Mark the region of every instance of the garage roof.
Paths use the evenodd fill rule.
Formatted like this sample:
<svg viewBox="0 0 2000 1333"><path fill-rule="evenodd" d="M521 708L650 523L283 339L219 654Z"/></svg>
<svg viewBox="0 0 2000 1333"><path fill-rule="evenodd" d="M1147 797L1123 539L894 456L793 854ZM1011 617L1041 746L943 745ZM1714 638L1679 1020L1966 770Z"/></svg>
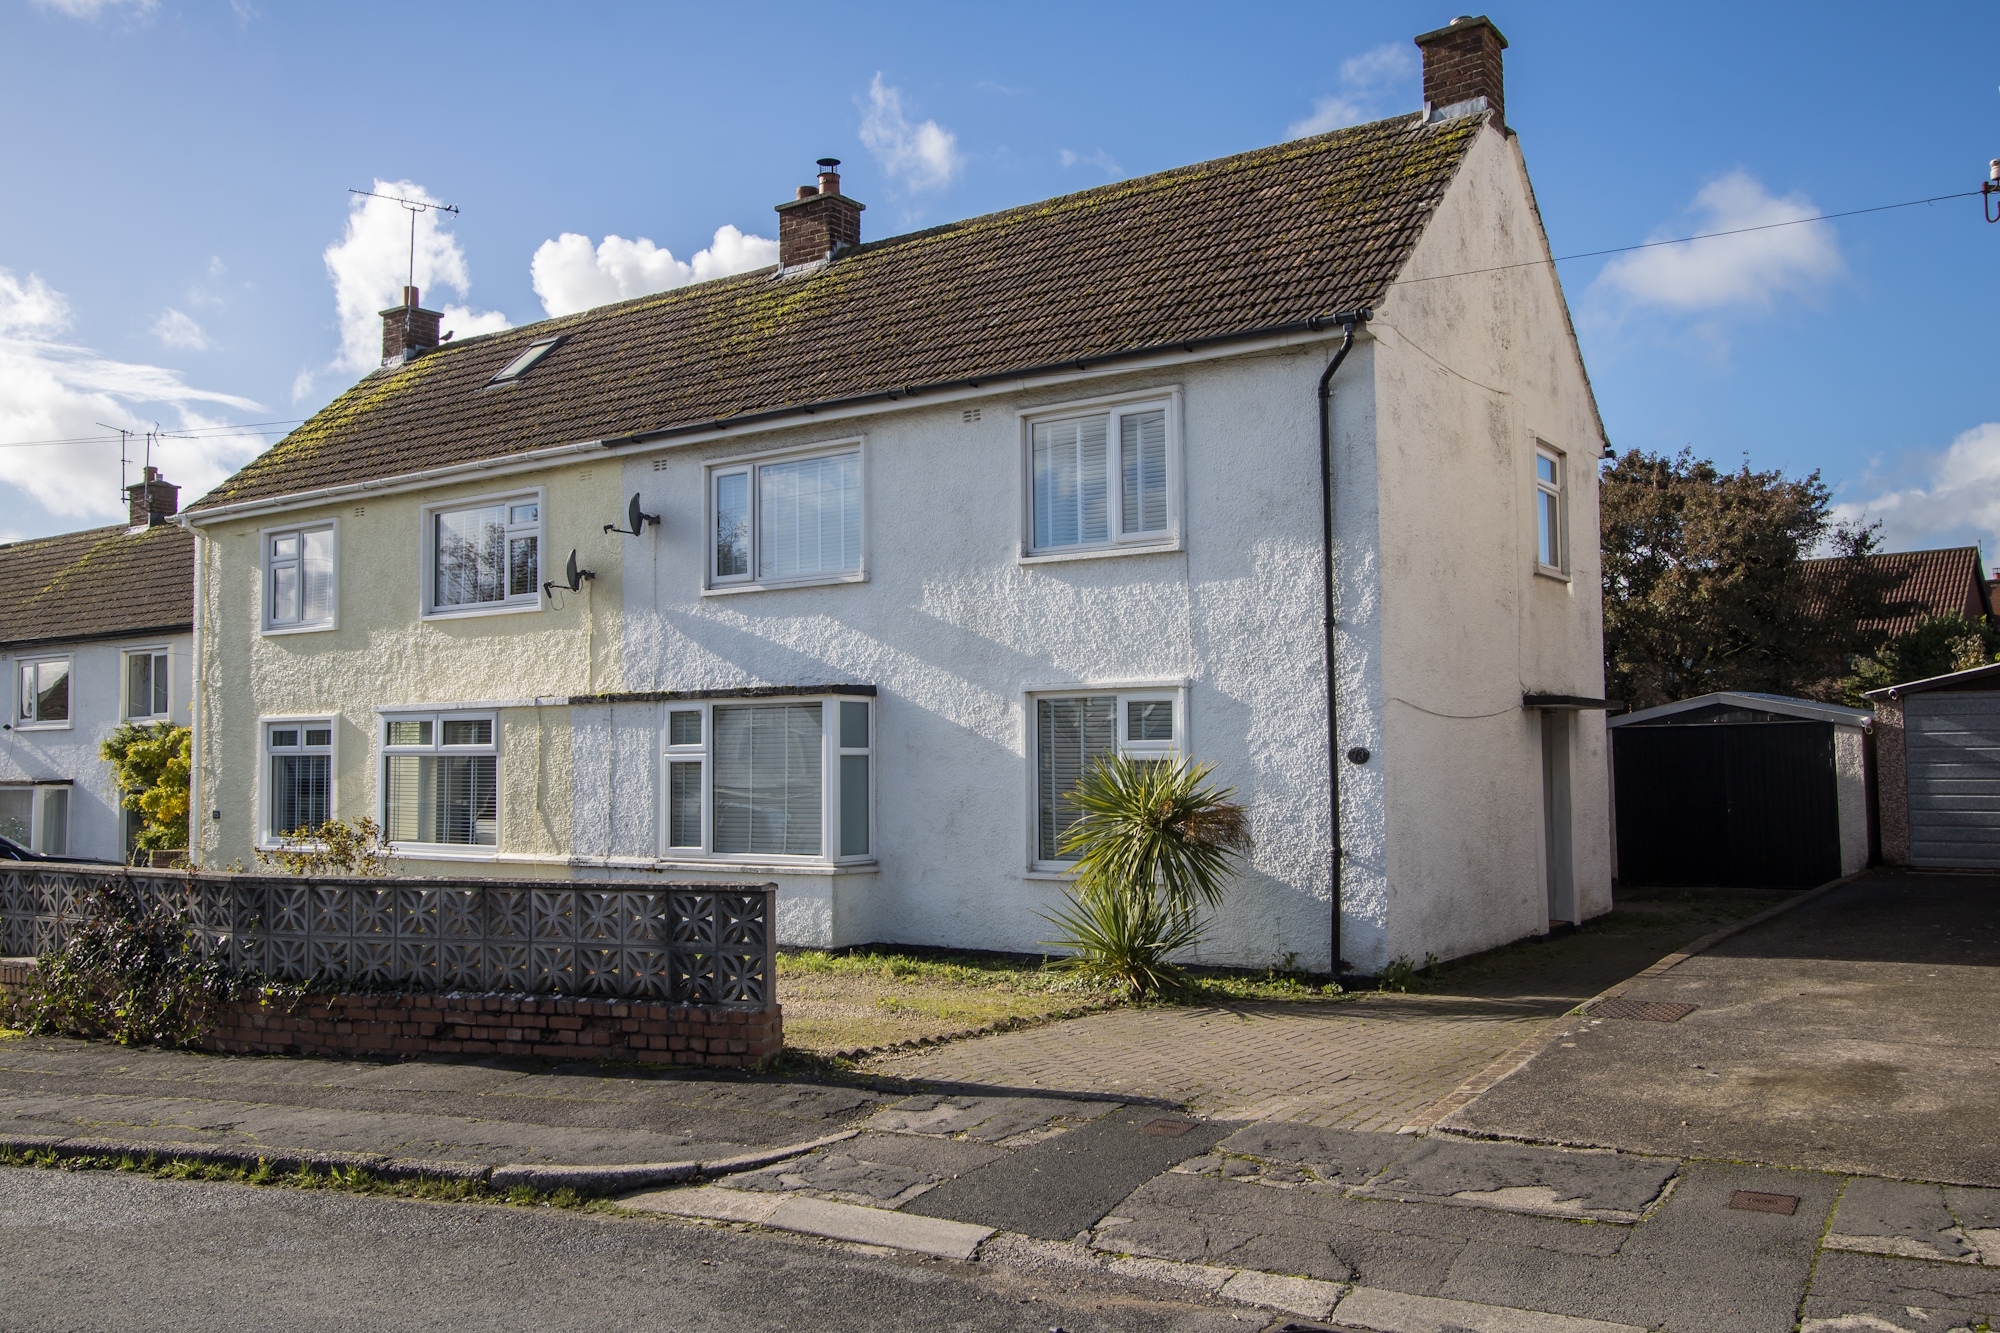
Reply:
<svg viewBox="0 0 2000 1333"><path fill-rule="evenodd" d="M1709 709L1737 709L1866 728L1872 724L1873 713L1800 698L1757 692L1715 692L1629 714L1609 721L1611 727L1660 722L1674 715Z"/></svg>
<svg viewBox="0 0 2000 1333"><path fill-rule="evenodd" d="M1948 674L1900 684L1867 692L1867 698L1898 698L1906 694L1937 690L1985 686L2000 690L2000 662Z"/></svg>

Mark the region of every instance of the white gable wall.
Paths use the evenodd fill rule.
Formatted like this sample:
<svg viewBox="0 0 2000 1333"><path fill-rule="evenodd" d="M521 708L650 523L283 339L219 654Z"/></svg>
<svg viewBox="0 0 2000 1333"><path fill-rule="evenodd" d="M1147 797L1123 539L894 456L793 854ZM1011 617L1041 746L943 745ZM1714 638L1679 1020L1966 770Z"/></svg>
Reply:
<svg viewBox="0 0 2000 1333"><path fill-rule="evenodd" d="M1416 279L1507 265L1547 255L1517 141L1488 128L1473 149L1374 322L1383 605L1383 759L1389 807L1388 892L1378 940L1352 945L1346 956L1367 972L1398 956L1460 956L1547 928L1540 714L1521 708L1523 692L1603 697L1596 470L1603 439L1551 265L1542 264L1474 275ZM1573 715L1571 771L1573 872L1580 918L1610 909L1608 777L1603 713ZM1535 439L1565 452L1572 556L1568 583L1536 573Z"/></svg>

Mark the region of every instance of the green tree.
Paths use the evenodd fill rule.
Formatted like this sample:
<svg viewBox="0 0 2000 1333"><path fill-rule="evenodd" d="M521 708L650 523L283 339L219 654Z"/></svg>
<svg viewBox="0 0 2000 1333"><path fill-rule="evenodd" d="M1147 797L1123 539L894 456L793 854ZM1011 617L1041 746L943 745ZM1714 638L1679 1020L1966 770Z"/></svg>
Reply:
<svg viewBox="0 0 2000 1333"><path fill-rule="evenodd" d="M1228 880L1251 845L1246 809L1233 800L1235 792L1212 783L1213 765L1138 759L1114 755L1098 760L1067 799L1080 816L1064 836L1062 851L1076 860L1069 907L1046 916L1064 935L1049 945L1072 951L1066 965L1123 985L1134 997L1179 984L1183 973L1169 958L1201 940L1200 906L1220 907Z"/></svg>
<svg viewBox="0 0 2000 1333"><path fill-rule="evenodd" d="M1677 457L1634 450L1603 470L1600 494L1604 643L1608 692L1640 709L1719 690L1760 691L1838 701L1854 660L1876 650L1884 635L1863 627L1898 611L1887 599L1896 577L1862 558L1878 549L1878 529L1834 521L1829 491L1816 471L1800 479L1744 466L1730 473L1684 449ZM1803 562L1821 551L1841 559L1809 573Z"/></svg>
<svg viewBox="0 0 2000 1333"><path fill-rule="evenodd" d="M1932 619L1891 639L1857 662L1855 672L1845 682L1846 701L1854 707L1868 707L1864 692L1992 663L2000 653L2000 629L1984 619L1974 620L1956 612Z"/></svg>
<svg viewBox="0 0 2000 1333"><path fill-rule="evenodd" d="M142 850L184 849L188 846L189 780L191 765L191 729L164 722L147 725L125 723L116 728L100 747L100 755L112 768L124 807L142 814L143 820L136 844Z"/></svg>

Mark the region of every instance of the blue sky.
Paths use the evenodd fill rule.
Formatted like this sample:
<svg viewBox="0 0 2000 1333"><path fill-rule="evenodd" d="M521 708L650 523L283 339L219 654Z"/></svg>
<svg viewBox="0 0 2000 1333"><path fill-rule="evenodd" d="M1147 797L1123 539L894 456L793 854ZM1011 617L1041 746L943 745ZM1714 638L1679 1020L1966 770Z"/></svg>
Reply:
<svg viewBox="0 0 2000 1333"><path fill-rule="evenodd" d="M1448 21L1450 9L1410 4L867 6L833 20L823 6L280 5L270 0L0 0L0 156L0 538L116 521L116 445L18 446L103 433L95 422L200 434L161 444L169 478L205 490L265 442L225 427L305 417L354 379L407 263L407 214L347 195L381 181L462 206L458 218L422 223L419 282L462 335L762 262L780 203L825 154L843 159L844 191L868 203L863 232L875 238L1420 106L1414 35ZM1882 519L1892 548L2000 541L2000 227L1984 224L1975 198L1560 266L1613 445L1823 473L1849 511ZM2000 149L2000 5L1657 6L1523 3L1487 11L1507 36L1507 120L1520 135L1556 254L1975 189Z"/></svg>

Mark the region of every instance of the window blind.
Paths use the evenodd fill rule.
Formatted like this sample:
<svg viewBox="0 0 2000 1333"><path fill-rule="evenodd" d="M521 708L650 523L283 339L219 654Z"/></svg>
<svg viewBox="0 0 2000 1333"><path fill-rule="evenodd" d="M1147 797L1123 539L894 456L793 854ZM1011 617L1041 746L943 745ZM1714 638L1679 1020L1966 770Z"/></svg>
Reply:
<svg viewBox="0 0 2000 1333"><path fill-rule="evenodd" d="M860 505L859 454L766 465L758 469L760 542L759 547L759 577L772 580L858 570L860 566Z"/></svg>
<svg viewBox="0 0 2000 1333"><path fill-rule="evenodd" d="M389 755L385 761L385 829L387 840L451 845L492 846L497 843L497 759L491 755L456 756Z"/></svg>
<svg viewBox="0 0 2000 1333"><path fill-rule="evenodd" d="M281 835L319 826L330 819L331 756L327 755L278 755L272 757L272 833Z"/></svg>
<svg viewBox="0 0 2000 1333"><path fill-rule="evenodd" d="M1084 773L1101 757L1117 750L1116 696L1037 700L1038 807L1039 855L1044 862L1067 858L1060 853L1061 840L1079 816L1064 799L1074 790Z"/></svg>
<svg viewBox="0 0 2000 1333"><path fill-rule="evenodd" d="M1033 435L1034 545L1039 549L1109 540L1107 450L1108 415L1063 422L1036 424Z"/></svg>
<svg viewBox="0 0 2000 1333"><path fill-rule="evenodd" d="M331 620L334 613L334 580L333 533L331 529L302 532L303 600L301 620L308 623Z"/></svg>
<svg viewBox="0 0 2000 1333"><path fill-rule="evenodd" d="M712 810L714 851L727 854L819 855L821 851L822 731L820 703L717 708L713 710L712 735L714 769Z"/></svg>
<svg viewBox="0 0 2000 1333"><path fill-rule="evenodd" d="M1164 409L1147 412L1127 414L1121 417L1121 446L1123 503L1121 516L1124 532L1164 532L1167 527L1166 429Z"/></svg>
<svg viewBox="0 0 2000 1333"><path fill-rule="evenodd" d="M681 761L669 763L669 846L677 848L701 848L701 763Z"/></svg>

